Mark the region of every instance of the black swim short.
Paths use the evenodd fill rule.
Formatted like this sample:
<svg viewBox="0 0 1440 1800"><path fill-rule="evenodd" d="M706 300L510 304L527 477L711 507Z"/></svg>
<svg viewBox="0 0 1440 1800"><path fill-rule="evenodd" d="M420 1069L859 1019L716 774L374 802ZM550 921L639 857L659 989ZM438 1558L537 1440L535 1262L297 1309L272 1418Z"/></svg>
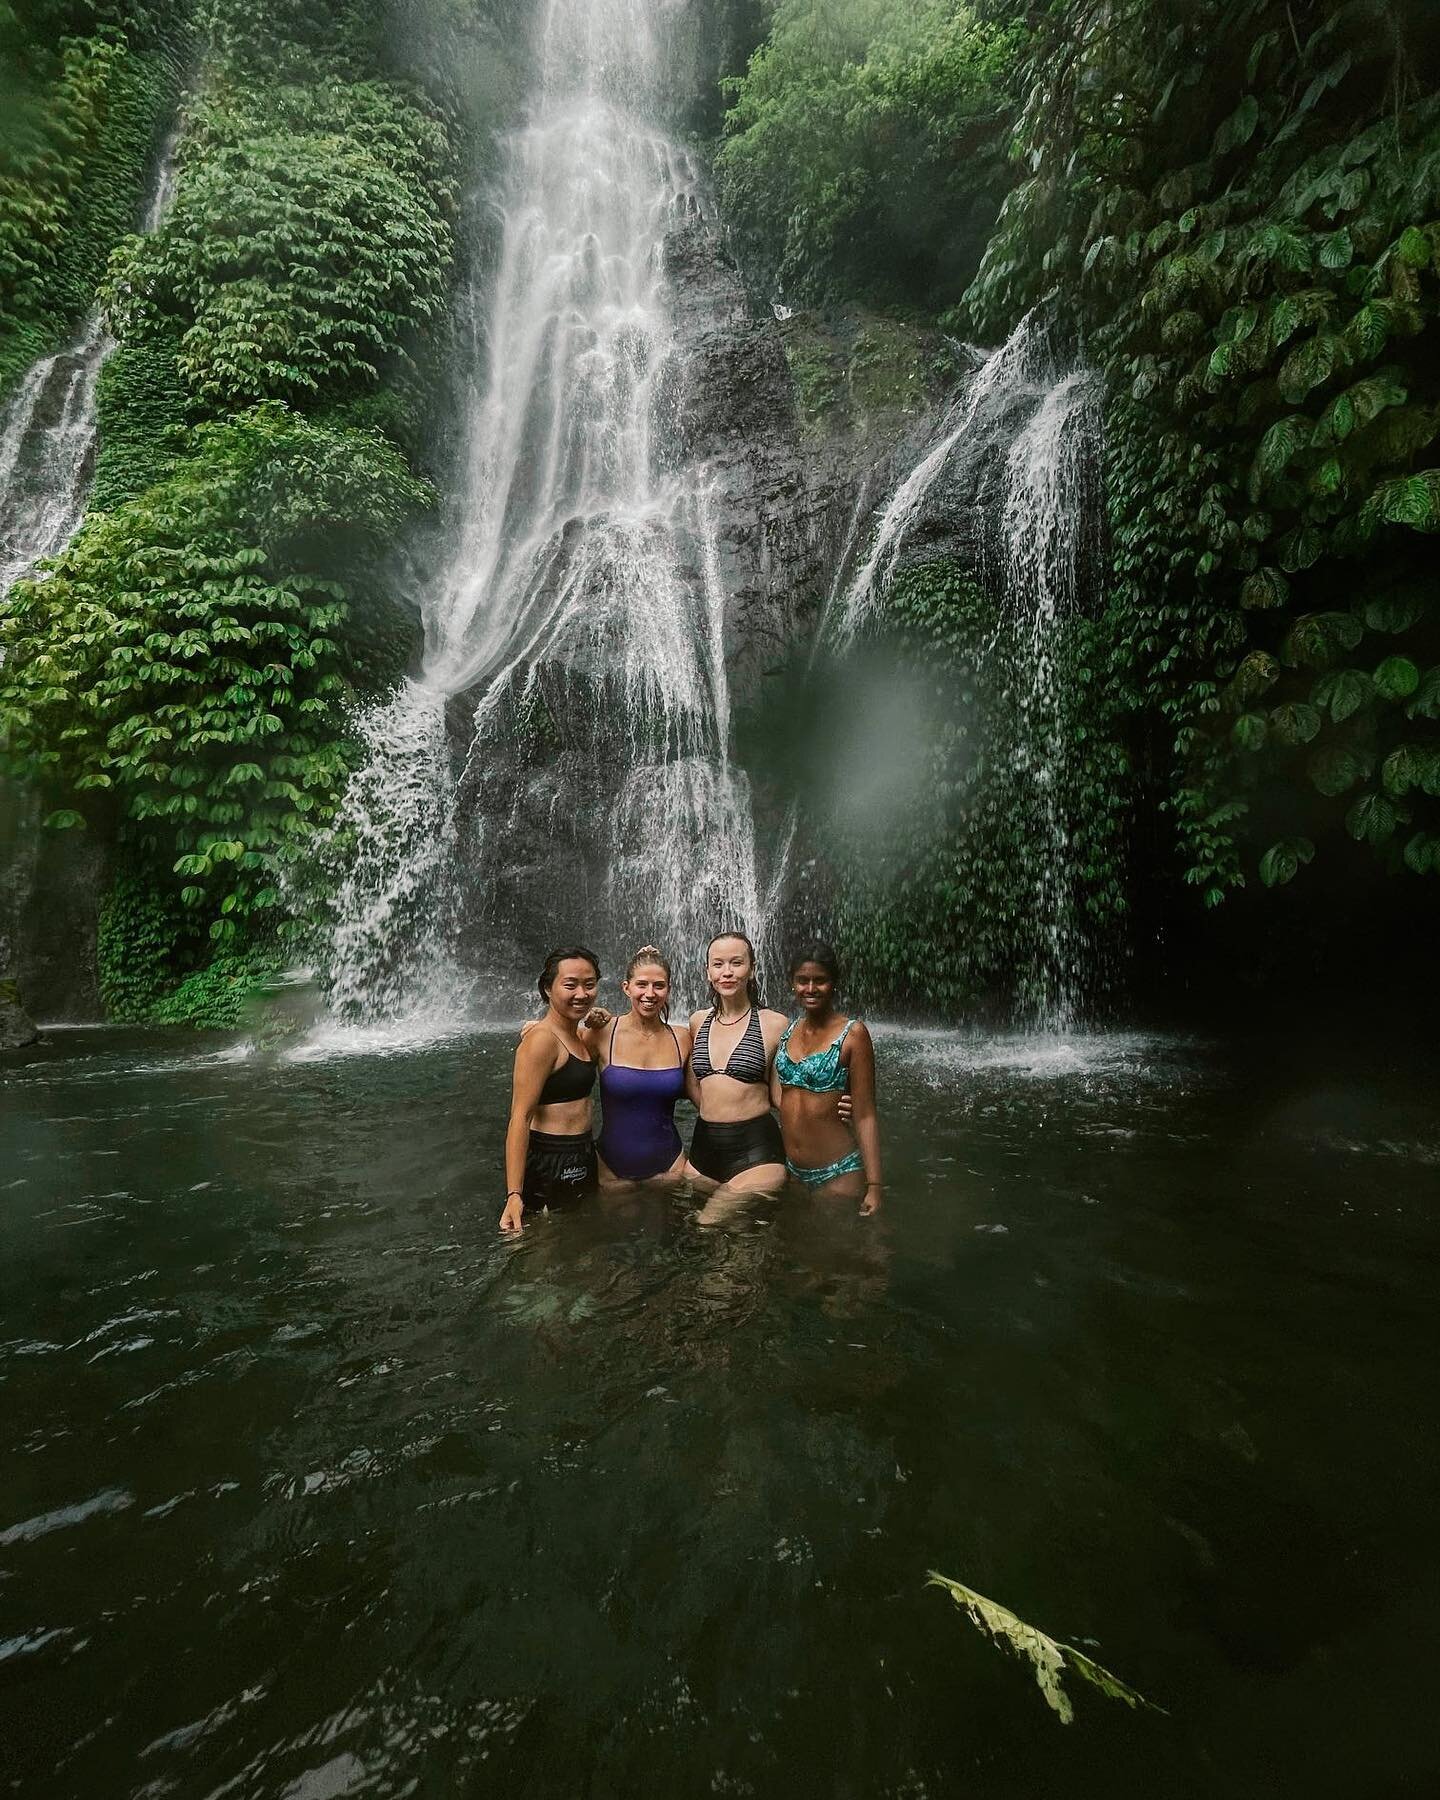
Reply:
<svg viewBox="0 0 1440 1800"><path fill-rule="evenodd" d="M708 1122L703 1119L697 1120L689 1153L690 1164L704 1176L717 1182L725 1182L747 1169L765 1164L783 1164L785 1159L780 1127L773 1114L767 1112L755 1118L737 1122Z"/></svg>
<svg viewBox="0 0 1440 1800"><path fill-rule="evenodd" d="M531 1130L529 1138L522 1194L525 1208L564 1207L598 1192L598 1163L592 1134L588 1132L571 1136L554 1135Z"/></svg>

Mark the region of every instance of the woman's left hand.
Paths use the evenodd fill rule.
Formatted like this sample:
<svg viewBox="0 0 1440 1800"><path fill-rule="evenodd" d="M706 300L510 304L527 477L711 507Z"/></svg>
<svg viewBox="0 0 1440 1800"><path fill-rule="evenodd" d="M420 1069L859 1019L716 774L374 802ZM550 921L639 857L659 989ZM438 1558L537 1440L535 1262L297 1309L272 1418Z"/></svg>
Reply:
<svg viewBox="0 0 1440 1800"><path fill-rule="evenodd" d="M860 1205L859 1214L862 1217L872 1216L881 1209L883 1189L878 1185L874 1184L868 1187Z"/></svg>

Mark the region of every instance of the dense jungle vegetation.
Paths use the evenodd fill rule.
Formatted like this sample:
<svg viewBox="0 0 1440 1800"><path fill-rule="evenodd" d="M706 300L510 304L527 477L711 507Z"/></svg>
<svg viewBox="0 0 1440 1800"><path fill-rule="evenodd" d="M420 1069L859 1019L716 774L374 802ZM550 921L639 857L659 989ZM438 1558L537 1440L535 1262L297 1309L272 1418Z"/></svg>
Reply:
<svg viewBox="0 0 1440 1800"><path fill-rule="evenodd" d="M422 465L455 264L456 182L474 135L492 130L510 85L500 47L512 8L366 8L339 0L205 0L191 12L122 5L18 10L5 19L24 104L6 142L0 220L8 292L0 366L9 378L72 331L97 292L120 343L100 378L98 464L86 523L45 580L17 584L0 617L5 760L11 772L46 789L52 829L90 829L113 847L98 946L102 996L112 1017L231 1022L251 978L276 965L305 925L305 905L286 881L311 834L330 819L353 756L344 725L348 700L393 679L410 654L412 625L386 594L383 554L435 497ZM178 125L175 201L152 235L133 234L141 191L173 126Z"/></svg>
<svg viewBox="0 0 1440 1800"><path fill-rule="evenodd" d="M1059 356L1095 365L1106 379L1107 580L1067 647L1094 696L1076 775L1089 847L1085 899L1098 926L1123 897L1113 856L1117 807L1164 820L1139 862L1156 880L1188 883L1200 908L1218 909L1239 890L1313 880L1311 863L1335 868L1324 898L1375 907L1388 882L1440 874L1440 625L1432 534L1440 527L1440 331L1440 38L1427 0L1058 0L1051 4L778 0L769 35L734 88L718 165L730 215L767 282L799 301L887 306L995 344L1032 308L1048 321ZM1002 876L978 896L960 880L957 845L1001 873L1024 854L1025 808L994 804L998 783L938 742L935 803L900 831L881 877L850 896L851 943L892 982L905 973L935 1001L959 999L997 973L985 937L1022 899ZM891 609L891 630L923 657L969 664L982 631L964 573L939 561L906 577ZM948 970L906 949L954 904L979 932Z"/></svg>
<svg viewBox="0 0 1440 1800"><path fill-rule="evenodd" d="M1127 910L1153 926L1157 893L1189 896L1189 915L1257 919L1309 888L1320 910L1428 893L1440 870L1440 620L1433 561L1440 516L1440 38L1428 0L772 0L723 8L734 70L716 107L697 106L738 253L758 293L831 314L856 307L992 345L1035 309L1063 366L1083 361L1103 378L1107 508L1104 577L1068 629L1063 655L1086 699L1069 798L1083 847L1083 902L1098 942ZM100 944L104 999L114 1017L222 1020L307 923L294 872L348 776L347 703L389 681L412 649L406 617L388 598L384 554L434 503L432 452L462 178L511 103L524 0L194 0L38 0L0 6L0 401L36 357L66 341L98 294L119 343L101 378L99 457L88 520L51 573L0 601L4 770L43 794L51 828L95 833L111 848ZM873 990L952 1008L998 982L1024 895L1027 809L955 719L935 736L924 808L900 817L866 878L842 871L841 927ZM944 558L910 568L893 589L884 628L892 653L954 694L968 692L988 623L974 570ZM134 235L141 199L178 120L176 199L154 234ZM946 946L916 964L916 939Z"/></svg>

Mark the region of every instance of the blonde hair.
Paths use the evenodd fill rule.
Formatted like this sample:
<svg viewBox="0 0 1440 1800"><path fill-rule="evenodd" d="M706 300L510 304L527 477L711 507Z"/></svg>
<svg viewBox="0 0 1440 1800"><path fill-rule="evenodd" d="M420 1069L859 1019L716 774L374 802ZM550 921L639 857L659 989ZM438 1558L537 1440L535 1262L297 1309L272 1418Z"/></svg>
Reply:
<svg viewBox="0 0 1440 1800"><path fill-rule="evenodd" d="M632 978L637 968L644 965L656 965L663 969L668 980L673 980L673 974L669 961L660 948L652 944L641 945L627 963L624 980L628 981Z"/></svg>

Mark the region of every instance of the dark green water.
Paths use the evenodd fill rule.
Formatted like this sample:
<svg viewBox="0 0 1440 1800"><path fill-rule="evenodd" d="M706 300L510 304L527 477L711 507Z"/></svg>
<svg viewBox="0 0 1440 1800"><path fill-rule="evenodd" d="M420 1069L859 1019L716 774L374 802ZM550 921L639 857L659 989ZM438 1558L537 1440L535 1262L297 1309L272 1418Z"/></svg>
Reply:
<svg viewBox="0 0 1440 1800"><path fill-rule="evenodd" d="M705 1234L682 1202L615 1203L499 1240L497 1166L508 1042L483 1035L405 1054L230 1061L183 1038L80 1032L4 1066L0 1352L0 1673L5 1789L33 1800L326 1800L337 1795L690 1796L1384 1796L1435 1791L1435 1286L1440 1157L1434 1069L1298 1042L1235 1051L1125 1036L1062 1047L891 1035L880 1040L892 1195L881 1222L798 1200L749 1230ZM1057 1721L1024 1666L924 1582L940 1568L1090 1652L1168 1710L1136 1715L1072 1680L1076 1723Z"/></svg>

